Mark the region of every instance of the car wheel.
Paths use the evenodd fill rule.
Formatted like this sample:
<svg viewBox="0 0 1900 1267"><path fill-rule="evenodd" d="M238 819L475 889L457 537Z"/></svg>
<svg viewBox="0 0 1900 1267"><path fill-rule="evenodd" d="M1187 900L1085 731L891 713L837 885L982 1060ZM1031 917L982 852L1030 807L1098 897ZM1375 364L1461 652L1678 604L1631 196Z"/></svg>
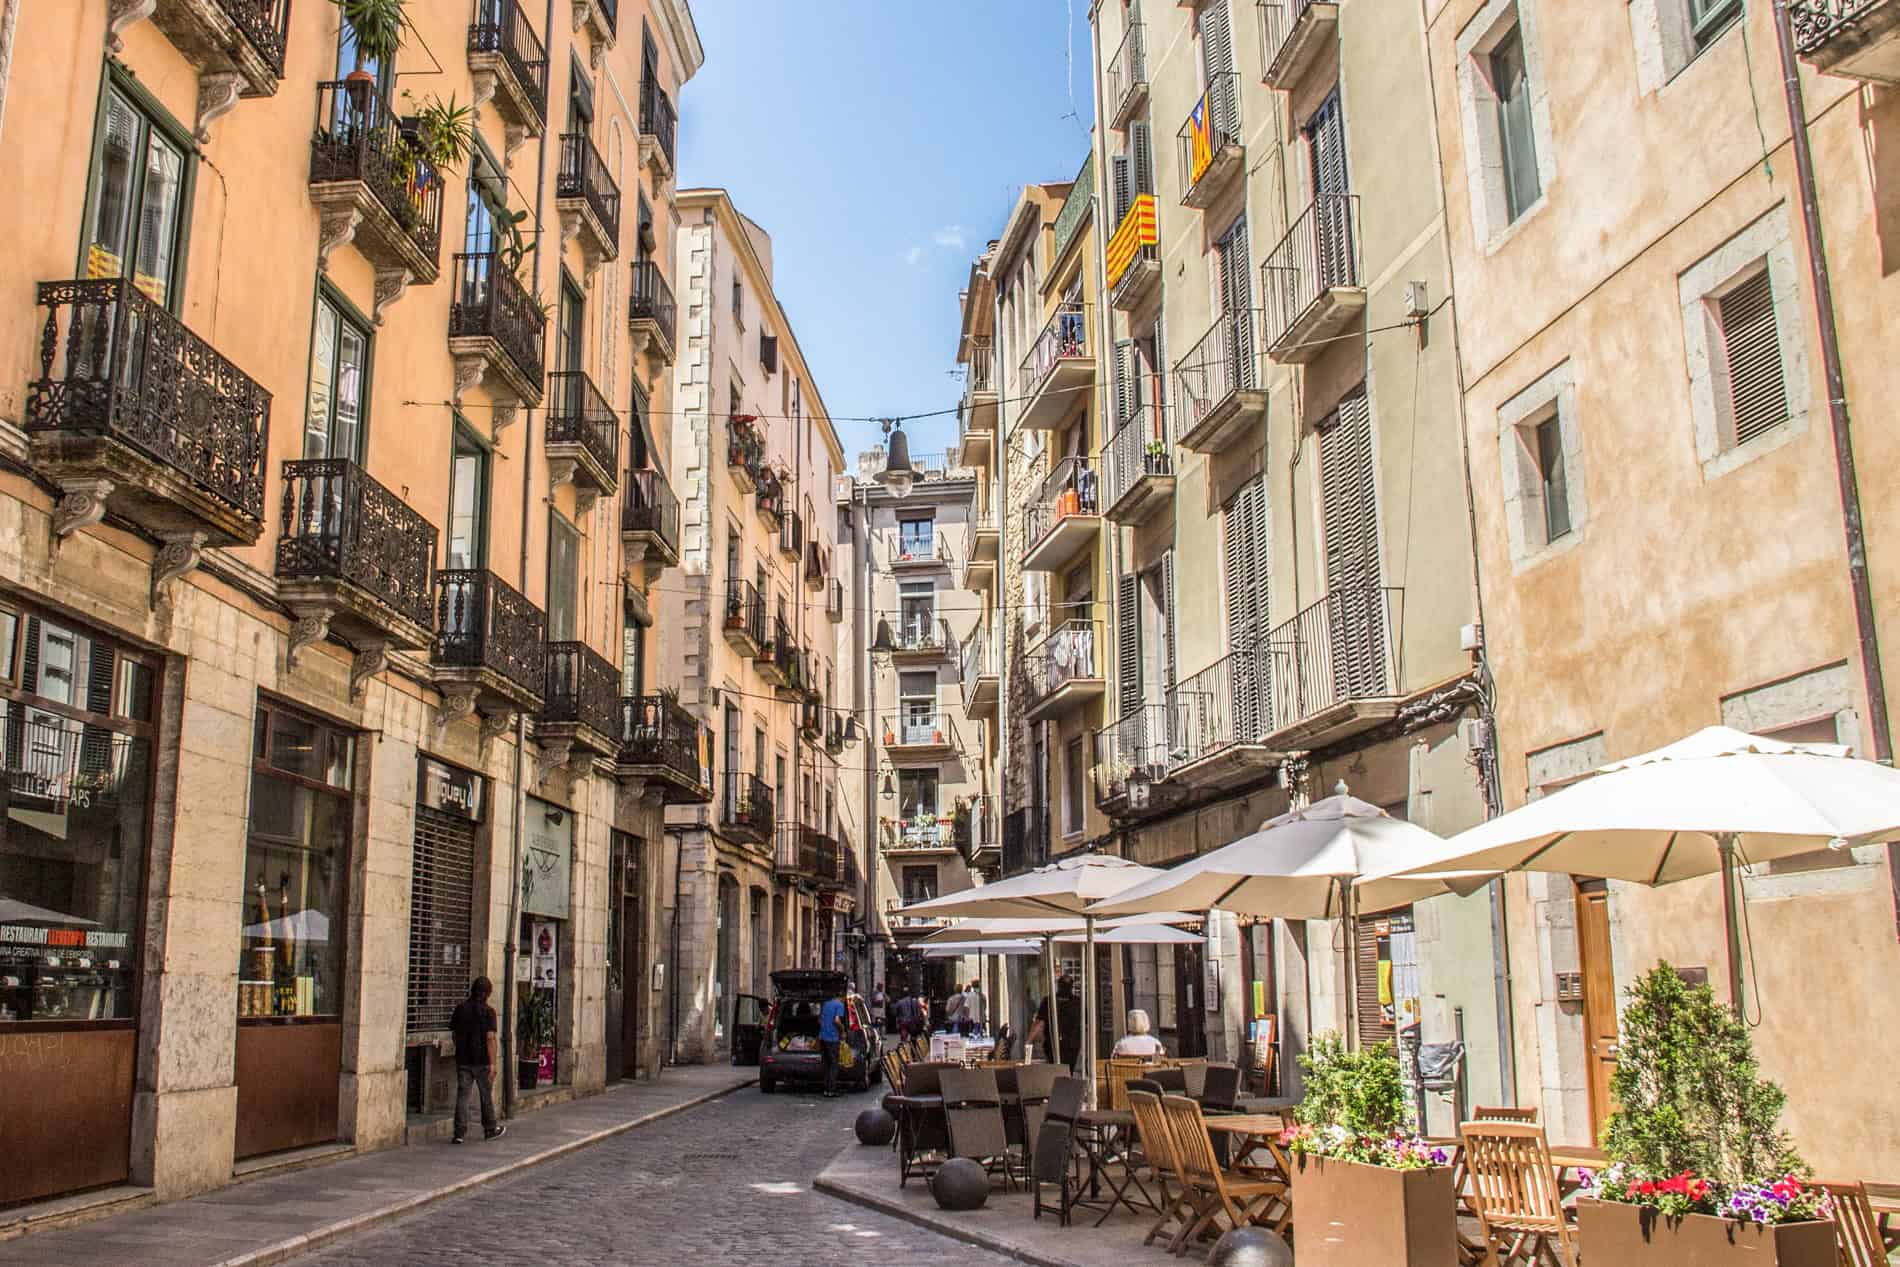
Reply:
<svg viewBox="0 0 1900 1267"><path fill-rule="evenodd" d="M762 1094L770 1095L774 1093L776 1086L776 1081L771 1078L762 1076L759 1080L759 1086Z"/></svg>

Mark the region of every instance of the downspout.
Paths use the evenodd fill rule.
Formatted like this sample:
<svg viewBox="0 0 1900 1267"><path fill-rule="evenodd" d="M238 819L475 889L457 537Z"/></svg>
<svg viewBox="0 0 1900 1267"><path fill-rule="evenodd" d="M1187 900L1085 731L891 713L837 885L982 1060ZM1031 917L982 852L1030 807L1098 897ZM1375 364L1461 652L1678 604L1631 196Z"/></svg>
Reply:
<svg viewBox="0 0 1900 1267"><path fill-rule="evenodd" d="M1883 669L1880 657L1841 356L1803 96L1787 0L1769 0L1780 60L1803 227L1808 246L1808 261L1825 378L1858 647L1867 701L1869 729L1874 760L1891 765L1893 756ZM1890 887L1895 907L1896 934L1900 936L1900 842L1887 844Z"/></svg>
<svg viewBox="0 0 1900 1267"><path fill-rule="evenodd" d="M515 809L512 827L507 926L504 930L504 966L503 1003L500 1027L506 1043L512 1045L515 1029L517 935L521 916L521 862L526 795L525 776L526 716L518 711L515 721L515 746L514 775ZM532 408L523 405L524 459L521 489L521 544L517 573L523 592L526 588L535 427L532 420ZM539 279L546 168L546 135L538 140L535 203L534 278ZM517 1100L516 1078L507 1075L507 1061L503 1065L503 1116L513 1117ZM543 32L552 32L555 0L547 0Z"/></svg>
<svg viewBox="0 0 1900 1267"><path fill-rule="evenodd" d="M679 1019L680 908L684 843L685 834L683 829L669 825L663 829L663 835L672 837L675 855L673 895L670 923L670 960L668 978L668 1063L677 1064L679 1059L677 1042Z"/></svg>

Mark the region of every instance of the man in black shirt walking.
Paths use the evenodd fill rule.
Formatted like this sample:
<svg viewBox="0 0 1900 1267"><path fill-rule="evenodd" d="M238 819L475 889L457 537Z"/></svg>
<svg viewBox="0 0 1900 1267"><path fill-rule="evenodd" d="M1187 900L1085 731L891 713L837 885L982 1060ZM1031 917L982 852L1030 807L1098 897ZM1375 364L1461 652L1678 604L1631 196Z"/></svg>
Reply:
<svg viewBox="0 0 1900 1267"><path fill-rule="evenodd" d="M485 977L477 977L471 985L469 996L456 1007L451 1019L457 1066L457 1093L453 1121L453 1143L462 1144L467 1130L473 1094L478 1091L485 1138L493 1140L504 1134L507 1128L498 1121L493 1099L492 1082L499 1064L497 1015L488 1002L493 984Z"/></svg>

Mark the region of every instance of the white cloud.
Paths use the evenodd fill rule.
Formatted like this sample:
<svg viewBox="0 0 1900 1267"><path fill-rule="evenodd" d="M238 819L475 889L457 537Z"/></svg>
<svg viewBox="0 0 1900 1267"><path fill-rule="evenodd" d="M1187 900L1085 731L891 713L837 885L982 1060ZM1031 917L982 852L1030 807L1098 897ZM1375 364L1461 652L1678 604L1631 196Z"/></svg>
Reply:
<svg viewBox="0 0 1900 1267"><path fill-rule="evenodd" d="M938 229L932 236L932 240L938 246L946 249L959 250L966 248L966 241L963 228L959 225L951 225Z"/></svg>
<svg viewBox="0 0 1900 1267"><path fill-rule="evenodd" d="M907 264L914 266L921 262L927 248L920 245L914 245L905 252L905 260Z"/></svg>

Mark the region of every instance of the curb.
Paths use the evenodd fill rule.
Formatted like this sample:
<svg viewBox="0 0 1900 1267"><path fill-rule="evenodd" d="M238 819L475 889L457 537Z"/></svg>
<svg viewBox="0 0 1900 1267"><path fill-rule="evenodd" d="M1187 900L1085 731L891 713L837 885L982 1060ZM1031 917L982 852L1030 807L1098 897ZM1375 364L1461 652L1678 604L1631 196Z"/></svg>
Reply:
<svg viewBox="0 0 1900 1267"><path fill-rule="evenodd" d="M266 1267L427 1207L486 1184L557 1159L623 1133L713 1101L753 1085L750 1078L560 1144L509 1163L464 1177L445 1187L417 1195L378 1210L333 1223L218 1262L214 1267Z"/></svg>
<svg viewBox="0 0 1900 1267"><path fill-rule="evenodd" d="M813 1180L813 1191L898 1219L945 1237L1036 1267L1078 1267L1073 1261L1050 1257L990 1235L951 1223L934 1219L915 1210L907 1204L860 1190L827 1177L830 1166Z"/></svg>

